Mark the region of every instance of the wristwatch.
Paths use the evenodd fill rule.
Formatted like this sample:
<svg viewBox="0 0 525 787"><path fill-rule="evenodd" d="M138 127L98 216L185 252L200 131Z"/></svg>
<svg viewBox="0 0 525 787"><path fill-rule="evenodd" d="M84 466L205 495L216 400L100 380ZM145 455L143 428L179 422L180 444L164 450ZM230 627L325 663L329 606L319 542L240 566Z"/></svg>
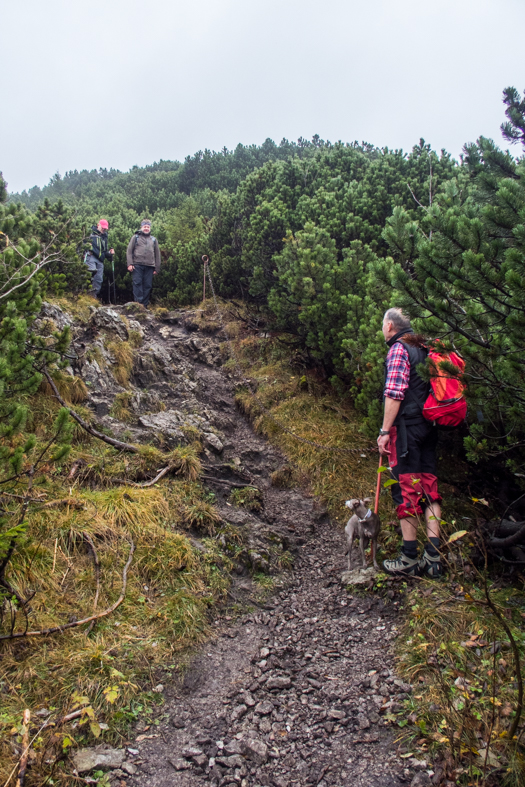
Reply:
<svg viewBox="0 0 525 787"><path fill-rule="evenodd" d="M389 430L385 430L381 429L379 431L379 436L388 436L389 434Z"/></svg>

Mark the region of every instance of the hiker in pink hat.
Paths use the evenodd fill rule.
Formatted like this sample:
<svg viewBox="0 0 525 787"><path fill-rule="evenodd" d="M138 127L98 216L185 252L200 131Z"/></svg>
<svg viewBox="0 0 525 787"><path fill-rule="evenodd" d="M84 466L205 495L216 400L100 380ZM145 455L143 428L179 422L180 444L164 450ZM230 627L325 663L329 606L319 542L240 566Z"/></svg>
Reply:
<svg viewBox="0 0 525 787"><path fill-rule="evenodd" d="M104 271L104 259L113 260L114 252L114 248L108 249L108 221L104 219L100 219L97 225L92 225L92 231L86 242L88 246L84 256L84 261L92 275L92 286L91 293L94 297L98 297L101 289Z"/></svg>

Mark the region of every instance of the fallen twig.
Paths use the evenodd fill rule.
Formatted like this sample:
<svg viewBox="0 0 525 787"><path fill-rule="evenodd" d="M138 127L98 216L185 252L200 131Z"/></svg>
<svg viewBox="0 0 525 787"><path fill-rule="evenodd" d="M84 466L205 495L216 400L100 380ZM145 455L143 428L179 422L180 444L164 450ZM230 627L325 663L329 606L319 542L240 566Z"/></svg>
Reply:
<svg viewBox="0 0 525 787"><path fill-rule="evenodd" d="M13 498L24 501L27 499L31 502L40 502L46 499L48 493L43 493L36 497L27 498L27 495L18 495L13 493L9 493L1 490L0 494L0 498L4 497L8 497Z"/></svg>
<svg viewBox="0 0 525 787"><path fill-rule="evenodd" d="M504 538L491 537L486 543L489 547L500 548L512 546L521 542L525 540L525 524L523 524L515 533Z"/></svg>
<svg viewBox="0 0 525 787"><path fill-rule="evenodd" d="M95 612L97 607L100 590L100 564L97 551L94 543L90 535L86 533L82 533L84 538L90 546L93 556L95 568L96 584L96 591L93 606L93 611ZM86 635L90 633L94 627L95 621L93 620L86 631Z"/></svg>
<svg viewBox="0 0 525 787"><path fill-rule="evenodd" d="M42 508L45 509L56 508L64 506L64 507L68 506L72 508L80 510L84 508L83 502L75 498L71 497L67 497L60 499L54 500L43 504Z"/></svg>
<svg viewBox="0 0 525 787"><path fill-rule="evenodd" d="M202 475L201 478L212 482L224 485L231 487L239 488L243 488L247 487L256 488L254 484L246 483L232 482L225 479L219 479L212 476Z"/></svg>
<svg viewBox="0 0 525 787"><path fill-rule="evenodd" d="M68 475L69 480L73 479L81 467L87 464L85 460L81 458L78 458L73 464Z"/></svg>
<svg viewBox="0 0 525 787"><path fill-rule="evenodd" d="M31 715L29 709L25 709L23 717L22 753L19 766L19 773L16 785L18 787L23 787L27 768L28 755L29 749L29 724Z"/></svg>
<svg viewBox="0 0 525 787"><path fill-rule="evenodd" d="M45 727L50 723L46 720L41 726L27 745L26 749L22 753L21 757L28 752L30 747L40 734ZM15 773L18 766L21 761L21 759L14 765L8 777L3 786L4 787L8 787L12 777Z"/></svg>
<svg viewBox="0 0 525 787"><path fill-rule="evenodd" d="M125 479L115 478L111 480L116 482L130 486L141 488L151 487L156 483L169 472L175 468L175 465L170 465L160 470L156 477L147 482L142 483L134 482Z"/></svg>
<svg viewBox="0 0 525 787"><path fill-rule="evenodd" d="M116 602L107 609L100 613L92 615L86 618L63 625L41 630L12 633L8 635L0 636L0 641L31 636L44 636L56 633L61 633L68 629L76 627L107 616L116 610L121 604L125 597L127 582L127 574L135 548L133 541L131 541L128 559L124 567L122 578L122 588L121 593Z"/></svg>
<svg viewBox="0 0 525 787"><path fill-rule="evenodd" d="M58 538L55 539L54 553L52 569L52 574L54 574L56 562L57 553L58 543Z"/></svg>
<svg viewBox="0 0 525 787"><path fill-rule="evenodd" d="M22 759L26 754L26 758L32 744L38 737L45 728L50 726L55 727L72 720L81 717L83 713L83 709L81 709L68 714L55 722L49 719L43 722L43 723L30 741L23 750L20 760L15 765L11 771L3 787L8 787L12 777L15 773L19 763L21 764Z"/></svg>

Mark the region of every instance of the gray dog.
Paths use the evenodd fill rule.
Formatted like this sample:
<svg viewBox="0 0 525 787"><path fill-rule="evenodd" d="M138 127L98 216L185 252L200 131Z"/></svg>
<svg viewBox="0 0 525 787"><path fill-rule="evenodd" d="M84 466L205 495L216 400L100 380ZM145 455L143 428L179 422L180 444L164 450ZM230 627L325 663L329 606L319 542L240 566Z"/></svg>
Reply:
<svg viewBox="0 0 525 787"><path fill-rule="evenodd" d="M345 531L348 543L348 570L351 571L351 558L353 542L355 535L359 536L359 543L363 569L367 566L365 550L371 540L372 546L373 563L375 568L379 568L376 560L377 548L377 540L381 526L379 516L368 507L371 502L370 497L363 500L357 499L353 499L346 501L346 505L353 513L346 526Z"/></svg>

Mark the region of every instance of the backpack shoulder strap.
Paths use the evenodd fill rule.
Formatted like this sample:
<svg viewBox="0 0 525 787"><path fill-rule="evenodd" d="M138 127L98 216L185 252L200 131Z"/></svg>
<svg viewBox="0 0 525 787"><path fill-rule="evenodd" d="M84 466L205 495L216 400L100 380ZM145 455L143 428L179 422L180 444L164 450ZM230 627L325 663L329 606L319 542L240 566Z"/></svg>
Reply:
<svg viewBox="0 0 525 787"><path fill-rule="evenodd" d="M132 260L134 257L134 255L136 247L137 246L139 233L135 233L134 236L134 241L132 251Z"/></svg>

